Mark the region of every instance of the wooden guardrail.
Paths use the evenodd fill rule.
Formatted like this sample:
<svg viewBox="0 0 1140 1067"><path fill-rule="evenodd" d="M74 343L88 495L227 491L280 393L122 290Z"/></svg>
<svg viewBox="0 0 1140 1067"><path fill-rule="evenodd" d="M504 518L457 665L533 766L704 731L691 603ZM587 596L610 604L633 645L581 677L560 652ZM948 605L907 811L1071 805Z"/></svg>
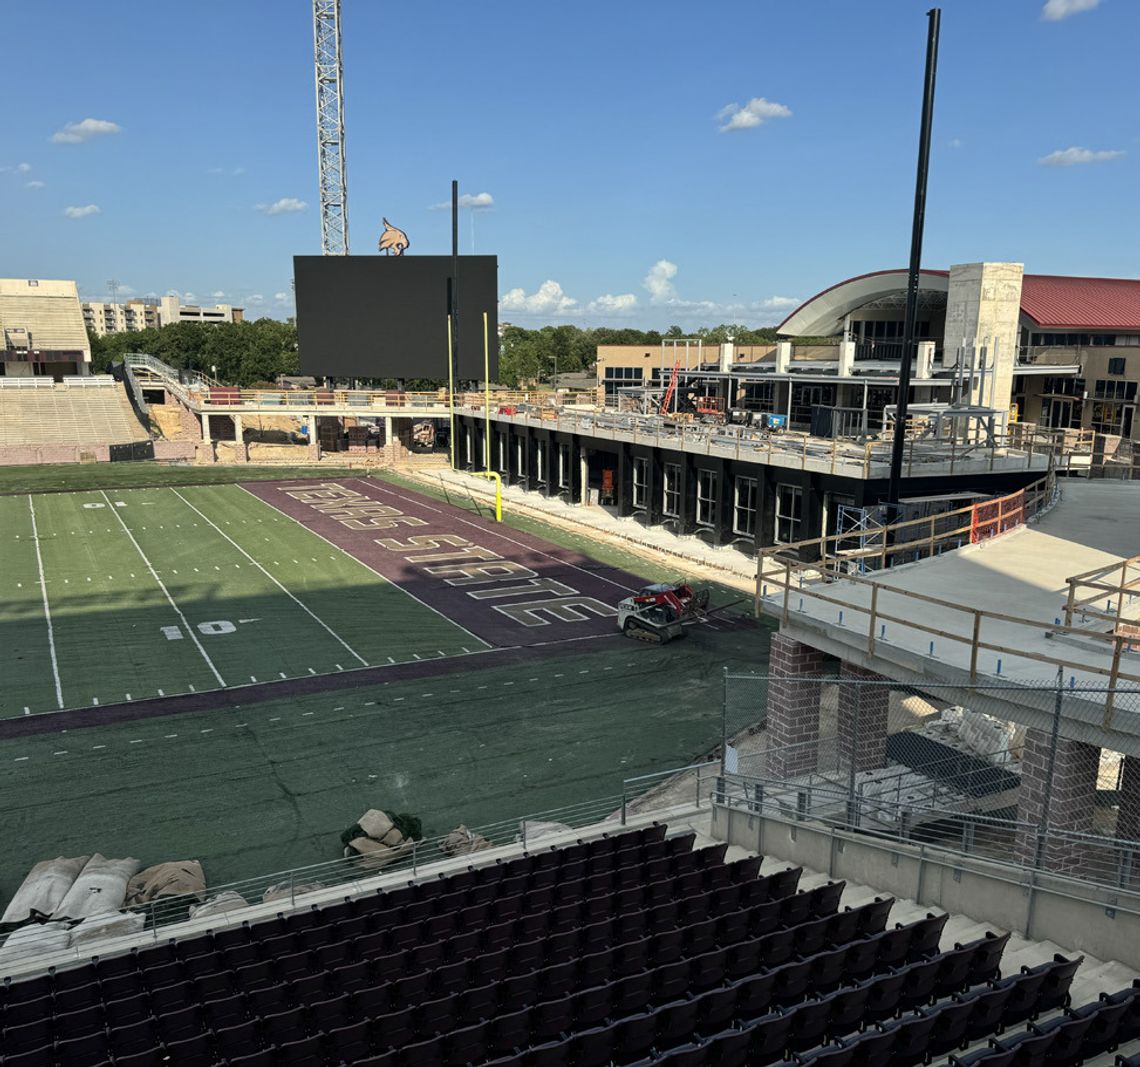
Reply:
<svg viewBox="0 0 1140 1067"><path fill-rule="evenodd" d="M1066 579L1069 589L1065 612L1065 626L1074 626L1074 615L1079 615L1082 622L1088 619L1095 619L1110 623L1115 630L1131 620L1124 615L1125 603L1140 593L1140 555L1125 559ZM1102 611L1090 606L1104 600L1107 607ZM1130 578L1129 573L1136 570L1137 576ZM1115 598L1115 609L1112 605Z"/></svg>

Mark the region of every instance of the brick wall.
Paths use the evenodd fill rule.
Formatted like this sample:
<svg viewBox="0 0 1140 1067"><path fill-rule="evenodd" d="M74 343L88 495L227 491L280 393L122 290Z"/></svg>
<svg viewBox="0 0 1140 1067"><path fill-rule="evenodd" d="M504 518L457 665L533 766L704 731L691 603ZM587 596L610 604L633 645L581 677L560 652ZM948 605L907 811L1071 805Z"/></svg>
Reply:
<svg viewBox="0 0 1140 1067"><path fill-rule="evenodd" d="M796 777L817 770L820 716L819 707L824 656L816 649L778 633L771 638L766 724L769 741L770 765L775 776L782 778Z"/></svg>
<svg viewBox="0 0 1140 1067"><path fill-rule="evenodd" d="M110 446L105 444L99 445L83 445L53 444L43 445L0 446L0 466L15 465L31 465L65 463L77 463L85 461L110 462Z"/></svg>

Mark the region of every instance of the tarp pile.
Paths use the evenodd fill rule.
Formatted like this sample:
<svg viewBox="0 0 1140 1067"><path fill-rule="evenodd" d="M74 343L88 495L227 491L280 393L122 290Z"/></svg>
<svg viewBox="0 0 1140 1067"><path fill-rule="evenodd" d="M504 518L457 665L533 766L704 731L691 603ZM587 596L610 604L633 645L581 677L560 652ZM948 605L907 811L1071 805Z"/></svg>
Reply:
<svg viewBox="0 0 1140 1067"><path fill-rule="evenodd" d="M135 858L109 859L99 854L41 861L33 866L0 918L3 925L27 924L12 932L0 948L0 960L11 962L19 958L75 948L95 939L137 933L145 927L147 906L167 898L204 894L206 886L201 866L196 860L162 863L140 871L141 863Z"/></svg>
<svg viewBox="0 0 1140 1067"><path fill-rule="evenodd" d="M454 856L469 854L492 847L490 842L479 833L469 830L465 825L461 824L442 839L440 846L440 850L447 855Z"/></svg>

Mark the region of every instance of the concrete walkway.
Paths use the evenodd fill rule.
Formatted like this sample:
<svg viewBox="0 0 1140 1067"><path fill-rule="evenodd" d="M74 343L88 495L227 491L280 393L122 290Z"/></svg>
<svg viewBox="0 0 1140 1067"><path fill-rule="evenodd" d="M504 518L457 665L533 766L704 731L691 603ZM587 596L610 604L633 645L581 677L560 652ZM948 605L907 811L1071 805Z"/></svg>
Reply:
<svg viewBox="0 0 1140 1067"><path fill-rule="evenodd" d="M700 575L714 578L722 583L752 593L755 587L756 560L735 548L711 546L697 537L681 537L662 527L646 527L631 518L620 518L610 509L601 505L570 505L557 498L547 498L536 492L529 492L517 486L503 488L503 508L580 532L585 527L602 538L620 541L635 549L671 558L670 562L683 561L691 569L696 567L707 573ZM400 473L417 479L438 489L442 485L450 490L470 495L482 504L494 502L494 490L491 483L458 471L421 471L400 469Z"/></svg>

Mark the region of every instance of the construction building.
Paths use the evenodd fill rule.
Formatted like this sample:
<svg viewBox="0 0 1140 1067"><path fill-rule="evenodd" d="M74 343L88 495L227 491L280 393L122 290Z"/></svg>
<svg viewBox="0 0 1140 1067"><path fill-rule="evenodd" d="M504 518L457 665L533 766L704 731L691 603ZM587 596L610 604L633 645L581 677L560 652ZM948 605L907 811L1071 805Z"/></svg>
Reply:
<svg viewBox="0 0 1140 1067"><path fill-rule="evenodd" d="M50 377L60 380L65 376L86 375L90 370L91 351L75 281L39 279L0 279L0 376L12 378Z"/></svg>
<svg viewBox="0 0 1140 1067"><path fill-rule="evenodd" d="M1007 421L1057 430L1082 430L1134 440L1140 431L1135 418L1137 384L1140 380L1140 280L1025 274L1021 263L976 263L920 272L917 325L918 354L911 371L911 404L979 404L1007 414ZM599 346L597 372L598 402L619 410L649 410L660 402L676 369L672 411L693 412L704 397L708 406L749 415L781 415L789 428L859 435L883 430L897 389L907 282L906 270L886 270L858 276L829 287L799 306L780 325L775 346L708 345L698 341L669 339L653 352L643 346Z"/></svg>

